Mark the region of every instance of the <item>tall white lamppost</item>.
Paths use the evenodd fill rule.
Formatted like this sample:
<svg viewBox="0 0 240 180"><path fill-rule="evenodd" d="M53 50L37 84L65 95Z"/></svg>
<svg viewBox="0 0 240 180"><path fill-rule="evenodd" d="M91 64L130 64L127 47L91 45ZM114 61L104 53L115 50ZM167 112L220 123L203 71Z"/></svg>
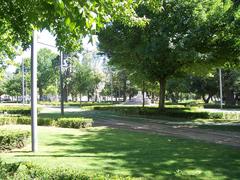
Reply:
<svg viewBox="0 0 240 180"><path fill-rule="evenodd" d="M31 57L31 130L32 148L32 152L36 152L37 150L37 112L37 31L35 30L33 30L32 38Z"/></svg>
<svg viewBox="0 0 240 180"><path fill-rule="evenodd" d="M22 103L24 106L25 102L25 78L24 75L25 77L24 64L24 59L22 56Z"/></svg>

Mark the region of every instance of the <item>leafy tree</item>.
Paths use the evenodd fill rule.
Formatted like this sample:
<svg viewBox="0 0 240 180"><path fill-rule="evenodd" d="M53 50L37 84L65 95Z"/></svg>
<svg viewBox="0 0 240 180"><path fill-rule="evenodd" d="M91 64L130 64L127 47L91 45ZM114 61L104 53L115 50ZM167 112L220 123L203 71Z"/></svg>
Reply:
<svg viewBox="0 0 240 180"><path fill-rule="evenodd" d="M71 82L72 88L75 92L76 90L76 94L80 94L80 102L81 104L81 99L82 95L89 93L89 91L94 90L99 82L100 81L99 77L95 75L92 69L88 66L80 64L78 64L75 69Z"/></svg>
<svg viewBox="0 0 240 180"><path fill-rule="evenodd" d="M190 84L188 76L184 75L186 76L180 76L171 78L168 80L166 88L167 92L166 94L168 99L170 99L173 103L177 103L182 97L181 95L184 93L191 93L190 88Z"/></svg>
<svg viewBox="0 0 240 180"><path fill-rule="evenodd" d="M138 74L144 75L149 81L158 82L160 86L159 101L159 107L163 109L165 100L166 82L169 77L176 75L180 72L188 70L197 64L209 63L213 61L216 49L219 53L219 49L223 49L220 45L215 48L209 46L207 51L200 51L200 47L203 46L201 36L207 40L205 41L213 41L213 37L209 39L209 32L195 33L204 29L211 28L218 33L225 32L226 28L220 28L223 26L214 27L223 20L223 23L230 23L224 18L232 6L231 1L208 1L192 0L188 1L182 0L178 1L170 0L171 1L164 0L162 4L156 9L163 9L155 12L152 8L145 4L137 9L137 14L142 17L147 17L151 21L144 27L128 27L119 22L116 21L109 25L99 34L100 44L100 49L104 51L111 59L112 63L135 72ZM226 46L230 49L237 45L229 38L229 42ZM221 39L218 35L217 37L219 44ZM215 23L214 19L219 21ZM222 40L221 45L225 43ZM225 63L228 59L224 59Z"/></svg>
<svg viewBox="0 0 240 180"><path fill-rule="evenodd" d="M64 59L63 77L64 83L63 91L64 95L64 98L66 102L68 101L68 97L70 93L71 93L73 97L74 95L78 94L76 90L73 89L73 85L71 85L74 73L74 72L79 64L79 58L77 54L78 53L69 53L66 59Z"/></svg>
<svg viewBox="0 0 240 180"><path fill-rule="evenodd" d="M63 51L68 52L79 49L80 44L79 39L81 39L83 35L95 33L98 30L107 22L111 19L118 19L129 25L137 24L141 24L145 23L137 18L133 9L135 5L129 0L119 1L121 0L110 0L100 1L94 0L86 1L70 0L72 1L64 0L57 0L59 1L51 0L18 0L10 1L0 0L0 17L1 25L0 29L8 29L9 34L5 41L21 42L23 47L28 47L31 41L32 29L40 29L38 30L46 29L56 35L57 46Z"/></svg>
<svg viewBox="0 0 240 180"><path fill-rule="evenodd" d="M229 106L235 105L238 100L239 100L240 88L240 76L239 69L235 69L227 67L225 67L222 71L223 90L223 97L226 105L231 105Z"/></svg>
<svg viewBox="0 0 240 180"><path fill-rule="evenodd" d="M6 90L4 85L4 81L0 81L0 103L1 101L1 97L4 93L5 95Z"/></svg>
<svg viewBox="0 0 240 180"><path fill-rule="evenodd" d="M87 92L88 98L88 102L94 95L95 93L96 97L95 95L95 101L96 101L98 97L97 98L97 93L96 91L98 88L98 86L102 79L102 74L100 73L98 73L92 70L93 72L92 76L91 78L90 76L91 80L88 85Z"/></svg>
<svg viewBox="0 0 240 180"><path fill-rule="evenodd" d="M9 23L8 23L4 20L0 18L0 35L1 33L0 40L0 81L3 77L4 71L9 63L9 60L13 60L14 56L14 55L18 53L17 47L19 44L15 42L11 31Z"/></svg>
<svg viewBox="0 0 240 180"><path fill-rule="evenodd" d="M40 49L38 53L38 61L39 59L38 68L38 84L40 100L43 100L43 91L50 85L55 84L56 81L59 75L58 71L55 71L56 67L53 66L56 64L56 61L59 61L56 54L52 52L51 51L51 50L44 48L45 49Z"/></svg>
<svg viewBox="0 0 240 180"><path fill-rule="evenodd" d="M21 96L22 92L22 81L21 77L22 78L20 74L15 74L13 75L7 79L5 84L6 94L7 94L13 97L15 96L19 97L17 96Z"/></svg>
<svg viewBox="0 0 240 180"><path fill-rule="evenodd" d="M200 96L203 100L205 103L209 103L210 99L215 95L218 94L219 88L218 73L215 73L209 76L202 77L196 76L192 76L188 78L187 79L187 80L189 84L189 88L191 92L196 94Z"/></svg>
<svg viewBox="0 0 240 180"><path fill-rule="evenodd" d="M58 89L56 85L50 85L48 86L47 86L46 90L45 88L43 92L45 95L56 96L58 93Z"/></svg>

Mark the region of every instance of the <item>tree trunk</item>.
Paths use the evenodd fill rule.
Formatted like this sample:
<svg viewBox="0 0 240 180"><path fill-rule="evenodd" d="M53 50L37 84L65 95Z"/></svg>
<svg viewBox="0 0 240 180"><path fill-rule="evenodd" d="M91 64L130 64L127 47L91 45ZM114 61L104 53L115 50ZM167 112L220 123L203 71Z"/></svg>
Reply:
<svg viewBox="0 0 240 180"><path fill-rule="evenodd" d="M154 94L152 91L151 98L151 103L154 103L154 97L155 99Z"/></svg>
<svg viewBox="0 0 240 180"><path fill-rule="evenodd" d="M233 90L227 89L225 92L225 105L229 105L230 106L235 105L236 102L235 101Z"/></svg>
<svg viewBox="0 0 240 180"><path fill-rule="evenodd" d="M127 81L128 80L124 79L123 90L123 102L127 101L126 100L126 96L127 86Z"/></svg>
<svg viewBox="0 0 240 180"><path fill-rule="evenodd" d="M71 94L72 101L74 101L74 96L75 95Z"/></svg>
<svg viewBox="0 0 240 180"><path fill-rule="evenodd" d="M208 104L212 96L210 95L208 95L207 99L204 94L203 96L202 94L202 98L205 103Z"/></svg>
<svg viewBox="0 0 240 180"><path fill-rule="evenodd" d="M131 95L129 95L129 100L131 100Z"/></svg>
<svg viewBox="0 0 240 180"><path fill-rule="evenodd" d="M80 107L82 104L82 96L80 92Z"/></svg>
<svg viewBox="0 0 240 180"><path fill-rule="evenodd" d="M165 108L165 100L166 86L166 78L160 78L159 81L160 86L159 97L159 109L162 110Z"/></svg>
<svg viewBox="0 0 240 180"><path fill-rule="evenodd" d="M145 92L144 94L145 88L145 83L146 82L142 81L142 107L145 107Z"/></svg>
<svg viewBox="0 0 240 180"><path fill-rule="evenodd" d="M88 90L87 96L87 100L89 103L90 99L90 94Z"/></svg>
<svg viewBox="0 0 240 180"><path fill-rule="evenodd" d="M68 102L68 88L66 84L63 89L64 99L65 102Z"/></svg>
<svg viewBox="0 0 240 180"><path fill-rule="evenodd" d="M39 87L39 98L41 102L43 99L43 91L42 87Z"/></svg>

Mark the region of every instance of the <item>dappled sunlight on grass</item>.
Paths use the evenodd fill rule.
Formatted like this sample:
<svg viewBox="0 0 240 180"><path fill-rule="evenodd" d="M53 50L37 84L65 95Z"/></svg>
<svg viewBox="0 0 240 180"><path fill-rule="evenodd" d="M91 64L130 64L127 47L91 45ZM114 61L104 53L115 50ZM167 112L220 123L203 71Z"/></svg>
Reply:
<svg viewBox="0 0 240 180"><path fill-rule="evenodd" d="M39 133L40 143L39 152L35 154L27 152L17 152L1 154L1 158L7 161L32 161L43 166L47 166L51 168L59 167L77 168L78 170L99 171L104 173L129 175L137 177L142 176L156 178L166 177L173 178L195 178L193 179L210 178L220 179L229 178L236 178L240 176L240 155L239 150L233 148L220 145L208 144L199 141L185 140L141 133L137 133L126 131L110 129L103 127L85 129L85 130L68 129L48 127L39 127Z"/></svg>

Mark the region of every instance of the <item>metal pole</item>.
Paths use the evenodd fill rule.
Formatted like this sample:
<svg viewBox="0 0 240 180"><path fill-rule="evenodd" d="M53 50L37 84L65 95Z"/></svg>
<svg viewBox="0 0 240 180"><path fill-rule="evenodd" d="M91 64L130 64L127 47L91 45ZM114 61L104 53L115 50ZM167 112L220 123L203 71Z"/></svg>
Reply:
<svg viewBox="0 0 240 180"><path fill-rule="evenodd" d="M220 67L219 70L219 78L220 92L220 106L222 110L223 106L223 100L222 102L223 98L222 95L223 97L222 89L222 72Z"/></svg>
<svg viewBox="0 0 240 180"><path fill-rule="evenodd" d="M24 60L22 56L22 102L23 106L25 103L25 83L24 80L25 82L24 75L25 75L24 68Z"/></svg>
<svg viewBox="0 0 240 180"><path fill-rule="evenodd" d="M62 74L63 68L63 54L60 50L60 86L61 100L61 114L63 117L64 113L64 99L63 84L63 72Z"/></svg>
<svg viewBox="0 0 240 180"><path fill-rule="evenodd" d="M32 152L36 152L37 150L37 112L37 32L35 29L33 32L32 39L31 58L31 121L32 119L31 127L32 135L31 133L32 139Z"/></svg>

